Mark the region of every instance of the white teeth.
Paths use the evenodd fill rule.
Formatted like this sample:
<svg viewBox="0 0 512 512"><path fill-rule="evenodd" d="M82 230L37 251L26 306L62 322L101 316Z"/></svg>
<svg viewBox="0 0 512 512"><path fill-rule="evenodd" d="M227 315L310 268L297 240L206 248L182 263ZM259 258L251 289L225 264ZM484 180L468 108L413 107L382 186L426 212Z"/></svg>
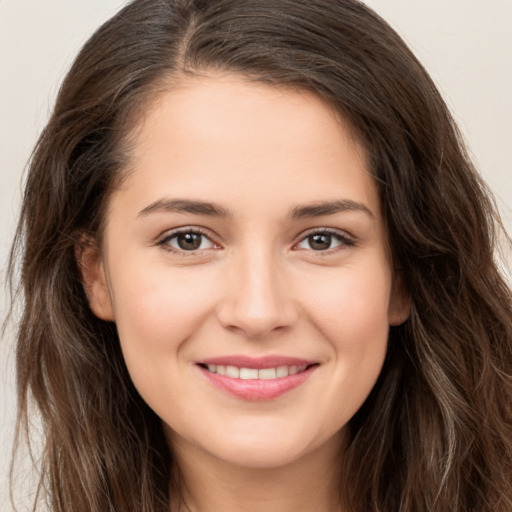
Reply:
<svg viewBox="0 0 512 512"><path fill-rule="evenodd" d="M269 368L265 369L260 369L258 373L260 379L268 380L277 378L276 377L276 369L274 368Z"/></svg>
<svg viewBox="0 0 512 512"><path fill-rule="evenodd" d="M240 374L240 371L238 367L232 366L226 366L226 376L233 378L239 378Z"/></svg>
<svg viewBox="0 0 512 512"><path fill-rule="evenodd" d="M248 368L244 367L240 368L230 365L226 366L222 365L207 365L208 371L233 378L248 380L253 380L257 379L266 380L270 380L287 377L290 375L294 375L303 371L307 368L307 365L298 366L294 365L290 366L281 366L273 368L266 368L262 369Z"/></svg>
<svg viewBox="0 0 512 512"><path fill-rule="evenodd" d="M253 379L258 379L258 369L240 368L240 370L239 375L240 379L248 380Z"/></svg>
<svg viewBox="0 0 512 512"><path fill-rule="evenodd" d="M278 378L287 377L289 374L288 367L286 366L278 366L276 370L276 375Z"/></svg>

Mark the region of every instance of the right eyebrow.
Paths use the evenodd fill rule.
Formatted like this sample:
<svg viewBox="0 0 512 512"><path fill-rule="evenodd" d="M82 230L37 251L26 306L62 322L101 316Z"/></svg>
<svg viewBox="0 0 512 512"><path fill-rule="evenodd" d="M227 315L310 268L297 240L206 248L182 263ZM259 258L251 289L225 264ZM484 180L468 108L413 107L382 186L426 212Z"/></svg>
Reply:
<svg viewBox="0 0 512 512"><path fill-rule="evenodd" d="M139 212L138 217L143 217L155 212L171 212L186 213L209 216L222 217L227 217L231 215L227 209L213 203L181 199L170 199L162 198L149 205Z"/></svg>

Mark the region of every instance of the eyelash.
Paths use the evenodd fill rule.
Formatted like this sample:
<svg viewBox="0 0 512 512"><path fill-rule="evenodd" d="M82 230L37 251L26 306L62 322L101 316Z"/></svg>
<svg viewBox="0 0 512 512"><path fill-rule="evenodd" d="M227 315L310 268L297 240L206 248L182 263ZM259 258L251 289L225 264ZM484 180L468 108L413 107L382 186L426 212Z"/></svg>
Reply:
<svg viewBox="0 0 512 512"><path fill-rule="evenodd" d="M303 235L299 242L292 247L296 250L307 250L320 255L325 254L330 254L347 247L353 247L357 245L355 240L349 236L336 230L325 228L313 230ZM157 244L168 251L183 256L190 254L196 254L205 250L209 250L211 248L203 249L193 249L189 250L176 248L170 245L170 241L181 235L196 235L208 239L215 248L221 247L216 242L212 240L211 235L199 228L182 228L165 235ZM312 237L318 235L322 235L331 237L338 241L339 245L322 250L306 249L295 249L299 244L303 243Z"/></svg>
<svg viewBox="0 0 512 512"><path fill-rule="evenodd" d="M206 249L196 249L190 250L175 248L170 245L170 241L176 238L180 235L197 235L205 238L210 241L213 246L221 247L217 243L213 241L211 235L199 228L194 227L192 228L182 228L171 232L165 235L161 240L157 242L157 245L161 246L163 249L175 254L186 256L190 254L194 254L202 251Z"/></svg>
<svg viewBox="0 0 512 512"><path fill-rule="evenodd" d="M321 228L319 229L315 229L303 235L301 239L298 243L293 246L296 247L310 238L316 235L322 235L331 237L339 242L339 245L322 250L304 249L305 250L311 250L311 252L316 253L320 256L330 254L339 250L343 250L343 248L348 248L356 246L356 242L353 238L342 232L335 230L327 228Z"/></svg>

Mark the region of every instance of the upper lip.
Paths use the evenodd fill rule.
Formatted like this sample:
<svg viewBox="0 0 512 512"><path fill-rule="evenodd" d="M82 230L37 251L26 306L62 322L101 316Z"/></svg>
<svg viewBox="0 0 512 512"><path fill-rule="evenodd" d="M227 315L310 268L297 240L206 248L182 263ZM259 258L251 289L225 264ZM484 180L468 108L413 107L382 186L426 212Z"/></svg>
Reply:
<svg viewBox="0 0 512 512"><path fill-rule="evenodd" d="M307 366L317 364L317 362L313 360L309 360L295 357L281 356L276 355L272 356L257 357L253 357L242 355L228 355L204 359L197 361L197 364L204 365L214 365L233 366L241 368L251 368L256 369L275 368L281 366Z"/></svg>

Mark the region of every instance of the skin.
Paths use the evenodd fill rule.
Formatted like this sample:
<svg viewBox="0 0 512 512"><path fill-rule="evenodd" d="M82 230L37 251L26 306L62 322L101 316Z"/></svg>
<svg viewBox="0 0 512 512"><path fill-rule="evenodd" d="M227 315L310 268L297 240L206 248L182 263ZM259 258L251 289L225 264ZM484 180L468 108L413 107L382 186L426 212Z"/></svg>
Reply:
<svg viewBox="0 0 512 512"><path fill-rule="evenodd" d="M408 317L408 301L390 266L379 199L363 150L346 125L327 105L309 93L251 83L238 76L215 75L187 79L152 102L134 133L135 141L128 177L110 197L100 251L90 246L78 252L91 307L98 317L116 322L127 367L138 391L162 420L175 457L188 507L192 511L333 511L337 505L336 469L348 438L348 422L367 397L381 370L386 351L389 325L398 325ZM315 361L318 367L302 385L273 400L247 400L227 394L212 386L196 363L201 359L235 354L252 356L283 355ZM200 250L182 250L173 230L200 230ZM222 211L176 211L170 202L178 199L216 204ZM333 231L320 250L310 235L324 229ZM303 209L308 205L334 202L342 208L313 212Z"/></svg>

